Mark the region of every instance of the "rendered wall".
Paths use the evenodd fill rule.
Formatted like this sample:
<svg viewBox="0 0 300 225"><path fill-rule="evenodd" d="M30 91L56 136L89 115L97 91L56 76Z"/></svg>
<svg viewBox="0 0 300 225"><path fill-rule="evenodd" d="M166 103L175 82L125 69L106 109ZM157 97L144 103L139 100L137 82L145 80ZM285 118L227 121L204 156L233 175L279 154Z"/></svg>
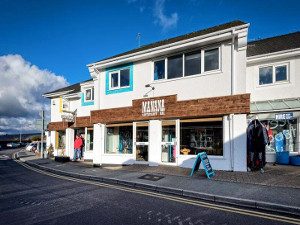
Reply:
<svg viewBox="0 0 300 225"><path fill-rule="evenodd" d="M247 87L246 91L251 94L251 101L260 101L277 99L290 98L296 98L300 96L300 81L299 77L300 65L300 57L287 58L279 60L266 60L258 62L254 64L247 64L246 83ZM266 85L262 86L259 85L259 67L263 66L274 65L286 64L287 62L289 65L289 71L288 73L289 77L289 81L287 82L270 85Z"/></svg>

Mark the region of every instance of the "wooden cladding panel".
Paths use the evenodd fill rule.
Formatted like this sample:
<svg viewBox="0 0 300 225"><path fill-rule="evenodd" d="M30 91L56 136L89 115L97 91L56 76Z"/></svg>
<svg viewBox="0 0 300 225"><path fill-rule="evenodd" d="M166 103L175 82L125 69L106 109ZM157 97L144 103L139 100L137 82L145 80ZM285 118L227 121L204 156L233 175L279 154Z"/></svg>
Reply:
<svg viewBox="0 0 300 225"><path fill-rule="evenodd" d="M71 126L72 123L68 122L67 122L61 121L63 122L50 122L47 127L49 131L53 131L64 130Z"/></svg>
<svg viewBox="0 0 300 225"><path fill-rule="evenodd" d="M74 128L85 127L90 127L94 125L91 122L91 118L90 116L86 116L84 117L76 117L75 119L75 123L70 127Z"/></svg>
<svg viewBox="0 0 300 225"><path fill-rule="evenodd" d="M241 95L237 95L218 97L206 98L194 100L178 101L176 95L167 96L143 99L133 100L133 107L126 107L91 111L91 123L105 123L103 124L111 123L115 123L133 121L137 121L155 119L187 118L204 117L210 117L226 115L233 113L237 114L250 113L250 94L245 94ZM142 115L142 102L152 100L158 100L163 98L165 102L165 115L145 116Z"/></svg>

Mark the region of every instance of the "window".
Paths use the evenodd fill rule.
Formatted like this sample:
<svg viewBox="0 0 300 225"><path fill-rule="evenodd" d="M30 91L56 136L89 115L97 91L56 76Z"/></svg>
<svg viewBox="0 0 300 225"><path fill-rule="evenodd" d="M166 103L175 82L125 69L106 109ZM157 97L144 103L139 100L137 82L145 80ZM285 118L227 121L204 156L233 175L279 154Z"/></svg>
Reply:
<svg viewBox="0 0 300 225"><path fill-rule="evenodd" d="M90 151L93 150L93 128L88 128L87 132L86 141L86 151Z"/></svg>
<svg viewBox="0 0 300 225"><path fill-rule="evenodd" d="M285 65L283 66L279 66L275 67L275 71L276 77L275 76L276 82L283 81L287 81L287 66Z"/></svg>
<svg viewBox="0 0 300 225"><path fill-rule="evenodd" d="M205 73L207 71L215 70L219 69L219 48L214 48L216 49L205 50L204 53L204 69Z"/></svg>
<svg viewBox="0 0 300 225"><path fill-rule="evenodd" d="M125 68L127 69L122 69L118 71L111 72L110 75L110 89L117 89L127 87L130 85L130 69Z"/></svg>
<svg viewBox="0 0 300 225"><path fill-rule="evenodd" d="M222 121L213 121L207 122L188 120L184 121L184 120L180 122L180 154L187 155L196 155L201 152L205 151L209 155L223 155L223 126Z"/></svg>
<svg viewBox="0 0 300 225"><path fill-rule="evenodd" d="M66 100L68 99L61 98L61 103L60 108L61 106L60 110L61 112L65 110L69 110L69 101Z"/></svg>
<svg viewBox="0 0 300 225"><path fill-rule="evenodd" d="M165 77L165 60L160 60L155 62L154 63L154 80L158 80L166 78Z"/></svg>
<svg viewBox="0 0 300 225"><path fill-rule="evenodd" d="M275 66L271 66L263 67L259 68L259 85L273 84L274 83L286 81L288 80L287 67L287 65L277 65L279 66L273 65Z"/></svg>
<svg viewBox="0 0 300 225"><path fill-rule="evenodd" d="M108 126L106 129L106 146L105 153L110 154L132 154L133 134L133 126L131 125L119 125L114 126Z"/></svg>
<svg viewBox="0 0 300 225"><path fill-rule="evenodd" d="M203 50L199 50L191 52L184 53L168 57L165 58L165 59L154 61L154 72L153 70L154 76L154 80L169 79L184 77L200 74L210 71L219 70L220 68L220 47L211 49Z"/></svg>
<svg viewBox="0 0 300 225"><path fill-rule="evenodd" d="M118 72L116 73L111 73L111 77L110 75L111 81L111 86L109 87L114 88L118 88L119 86L119 73Z"/></svg>
<svg viewBox="0 0 300 225"><path fill-rule="evenodd" d="M125 87L129 86L130 77L130 73L129 69L122 69L124 70L120 70L120 87Z"/></svg>
<svg viewBox="0 0 300 225"><path fill-rule="evenodd" d="M199 53L190 53L185 55L185 74L183 75L188 76L198 74L202 73L201 72L201 52L197 52Z"/></svg>
<svg viewBox="0 0 300 225"><path fill-rule="evenodd" d="M93 101L94 99L94 88L88 88L90 89L86 89L85 92L85 101Z"/></svg>
<svg viewBox="0 0 300 225"><path fill-rule="evenodd" d="M260 85L269 84L273 83L273 78L272 69L273 71L272 65L271 67L267 67L261 68L259 70L259 83Z"/></svg>
<svg viewBox="0 0 300 225"><path fill-rule="evenodd" d="M168 79L171 79L181 77L183 76L183 62L182 64L183 56L181 55L177 55L175 56L169 57L167 61L168 69Z"/></svg>
<svg viewBox="0 0 300 225"><path fill-rule="evenodd" d="M65 131L56 131L56 149L65 149L66 137Z"/></svg>

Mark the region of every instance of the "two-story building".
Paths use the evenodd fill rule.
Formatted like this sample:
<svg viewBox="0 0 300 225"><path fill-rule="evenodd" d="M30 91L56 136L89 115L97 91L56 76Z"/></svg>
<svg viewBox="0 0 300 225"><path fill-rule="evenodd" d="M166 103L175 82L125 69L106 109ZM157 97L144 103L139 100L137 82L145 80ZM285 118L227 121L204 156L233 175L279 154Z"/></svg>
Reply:
<svg viewBox="0 0 300 225"><path fill-rule="evenodd" d="M203 151L207 153L214 169L239 171L247 171L247 143L246 135L247 121L257 114L261 120L273 121L268 114L276 112L256 107L274 99L282 102L283 96L278 93L272 98L272 87L281 89L280 80L291 91L291 86L295 86L293 99L300 95L296 87L297 53L295 49L300 42L299 35L292 39L296 44L285 50L281 47L266 48L273 43L263 40L249 43L247 48L248 24L239 20L147 45L88 65L92 80L70 86L44 95L51 99L51 122L48 127L49 131L48 144L52 143L55 147L57 155L64 149L66 155L73 156L73 147L74 135L79 132L85 135L85 159L92 159L94 165L109 164L127 164L140 163L152 166L162 164L186 167L192 167L196 154ZM269 57L273 54L281 51L294 52L295 54L281 59ZM299 135L296 114L297 109L293 108L297 141ZM278 117L286 116L286 108L280 108ZM272 81L270 84L269 71L272 65ZM284 76L284 65L286 65L287 77L283 82ZM286 94L284 99L290 99L290 95ZM295 144L293 151L299 150Z"/></svg>

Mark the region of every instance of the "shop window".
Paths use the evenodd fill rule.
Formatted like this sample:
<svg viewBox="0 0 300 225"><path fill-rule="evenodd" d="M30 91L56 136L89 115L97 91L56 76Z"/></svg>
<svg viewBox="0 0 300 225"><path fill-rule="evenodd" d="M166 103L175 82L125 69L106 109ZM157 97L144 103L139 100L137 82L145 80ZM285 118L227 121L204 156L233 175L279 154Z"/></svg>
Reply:
<svg viewBox="0 0 300 225"><path fill-rule="evenodd" d="M56 131L56 149L65 149L66 139L65 131Z"/></svg>
<svg viewBox="0 0 300 225"><path fill-rule="evenodd" d="M210 71L219 69L219 48L216 48L214 49L205 50L204 52L204 71Z"/></svg>
<svg viewBox="0 0 300 225"><path fill-rule="evenodd" d="M158 60L160 61L155 61L154 64L154 80L166 79L165 78L165 60Z"/></svg>
<svg viewBox="0 0 300 225"><path fill-rule="evenodd" d="M198 74L202 73L201 72L201 52L195 52L197 53L193 53L185 54L185 74L183 75L188 76Z"/></svg>
<svg viewBox="0 0 300 225"><path fill-rule="evenodd" d="M205 152L209 155L223 155L223 125L222 121L217 121L205 122L199 121L187 120L180 122L180 154L187 155L196 155L201 152Z"/></svg>
<svg viewBox="0 0 300 225"><path fill-rule="evenodd" d="M296 118L293 118L289 119L270 119L260 120L266 127L267 128L270 145L266 145L266 151L270 152L281 151L291 151L289 152L297 151L296 147L298 143L297 142L297 120Z"/></svg>
<svg viewBox="0 0 300 225"><path fill-rule="evenodd" d="M132 91L133 89L133 64L128 64L123 66L110 68L106 70L106 94L112 94L125 92Z"/></svg>
<svg viewBox="0 0 300 225"><path fill-rule="evenodd" d="M106 148L105 153L110 154L132 154L133 133L133 129L132 124L130 125L123 125L107 126L106 131Z"/></svg>
<svg viewBox="0 0 300 225"><path fill-rule="evenodd" d="M171 79L181 77L183 76L183 55L181 54L182 55L171 56L173 57L168 57L167 63L168 67L168 79Z"/></svg>
<svg viewBox="0 0 300 225"><path fill-rule="evenodd" d="M85 101L93 101L94 99L94 88L88 88L90 89L86 89L85 92Z"/></svg>
<svg viewBox="0 0 300 225"><path fill-rule="evenodd" d="M278 83L286 81L288 81L288 70L287 65L276 65L274 66L268 66L259 68L259 85L263 85L270 84Z"/></svg>
<svg viewBox="0 0 300 225"><path fill-rule="evenodd" d="M88 128L86 138L86 151L92 151L93 149L93 130L92 128Z"/></svg>

